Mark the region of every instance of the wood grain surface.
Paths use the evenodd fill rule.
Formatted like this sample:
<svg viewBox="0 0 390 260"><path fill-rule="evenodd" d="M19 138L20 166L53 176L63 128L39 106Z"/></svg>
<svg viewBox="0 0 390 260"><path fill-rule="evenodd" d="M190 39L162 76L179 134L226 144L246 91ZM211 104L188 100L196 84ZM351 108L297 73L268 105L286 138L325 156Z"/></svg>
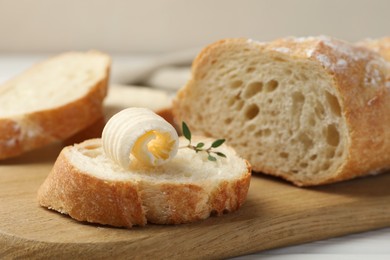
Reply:
<svg viewBox="0 0 390 260"><path fill-rule="evenodd" d="M341 183L312 188L299 188L280 180L258 174L253 175L247 201L239 211L219 217L213 217L197 223L181 225L150 225L128 229L122 229L77 222L67 216L43 208L38 205L36 198L37 189L46 177L63 145L56 144L31 152L20 157L0 162L0 258L26 258L30 259L53 258L73 258L81 259L102 258L153 259L172 258L189 259L223 258L256 252L262 250L312 241L390 226L390 174L366 177ZM156 98L162 101L158 104L163 107L169 99L162 94L146 91L145 106ZM120 93L138 96L139 89L130 89ZM131 101L126 100L117 106L118 110L127 105L132 105ZM109 98L107 107L114 99ZM119 93L119 89L112 90Z"/></svg>

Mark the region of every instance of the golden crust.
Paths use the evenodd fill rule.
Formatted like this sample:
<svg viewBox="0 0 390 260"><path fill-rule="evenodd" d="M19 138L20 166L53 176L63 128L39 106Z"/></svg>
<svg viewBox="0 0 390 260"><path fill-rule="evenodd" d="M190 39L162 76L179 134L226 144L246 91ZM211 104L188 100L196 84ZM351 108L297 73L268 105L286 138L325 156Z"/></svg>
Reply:
<svg viewBox="0 0 390 260"><path fill-rule="evenodd" d="M0 118L0 159L10 158L31 150L41 147L54 142L63 140L75 134L81 130L89 126L94 122L103 116L102 104L103 100L107 93L107 89L110 69L108 64L106 74L100 81L95 84L85 96L79 99L65 105L46 110L38 111L11 118Z"/></svg>
<svg viewBox="0 0 390 260"><path fill-rule="evenodd" d="M38 191L38 200L41 205L68 215L77 220L110 225L121 227L131 227L134 225L138 225L142 226L146 224L145 213L140 200L138 189L136 184L131 182L115 182L99 179L82 172L71 164L66 156L66 151L69 147L65 147L57 159L52 170Z"/></svg>
<svg viewBox="0 0 390 260"><path fill-rule="evenodd" d="M309 179L297 179L295 175L262 165L252 164L254 170L281 177L290 181L299 186L306 186L330 183L353 178L359 176L382 172L390 167L390 160L388 156L390 152L390 88L389 65L380 54L363 46L359 46L327 37L310 37L306 38L286 38L267 43L257 42L246 39L227 39L219 41L206 47L194 60L192 68L192 77L184 88L179 91L173 102L173 113L176 121L182 121L190 112L190 108L180 102L186 98L191 88L196 82L204 77L204 73L210 70L209 65L212 60L218 58L219 53L226 52L239 48L250 51L273 53L279 57L287 56L292 59L305 60L322 67L324 72L333 78L333 86L336 92L341 99L341 110L347 124L348 134L348 156L341 166L333 175L320 179L313 178ZM387 49L376 46L381 54L388 53ZM198 134L204 134L202 130Z"/></svg>
<svg viewBox="0 0 390 260"><path fill-rule="evenodd" d="M239 179L223 182L213 183L211 189L206 189L210 184L202 183L196 184L167 182L163 183L153 183L149 181L109 181L95 177L86 172L82 172L69 161L68 157L70 145L62 150L50 173L38 191L38 200L40 205L68 215L77 220L114 226L131 228L133 225L144 226L147 222L159 224L176 224L189 223L201 220L213 215L220 215L237 210L245 201L249 187L251 175L251 168L248 161L246 171Z"/></svg>
<svg viewBox="0 0 390 260"><path fill-rule="evenodd" d="M221 184L219 188L214 191L211 195L211 207L213 210L213 214L220 215L224 214L227 212L236 210L243 204L246 199L250 183L251 171L251 165L246 161L248 171L245 176L238 180L232 183L230 182L225 182ZM229 194L235 194L234 198Z"/></svg>

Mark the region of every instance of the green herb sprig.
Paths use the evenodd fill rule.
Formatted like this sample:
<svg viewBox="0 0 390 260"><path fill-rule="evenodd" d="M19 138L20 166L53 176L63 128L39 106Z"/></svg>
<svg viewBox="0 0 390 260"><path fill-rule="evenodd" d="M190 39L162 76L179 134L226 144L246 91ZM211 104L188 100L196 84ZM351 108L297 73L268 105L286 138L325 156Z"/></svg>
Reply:
<svg viewBox="0 0 390 260"><path fill-rule="evenodd" d="M201 142L197 143L196 145L192 145L191 140L192 135L190 130L186 123L183 120L182 125L182 129L183 135L189 142L189 143L186 147L191 149L195 151L197 153L203 151L207 153L209 157L207 157L209 161L216 161L217 159L213 154L217 155L217 156L226 158L226 156L224 153L213 150L213 148L216 148L222 145L225 141L225 139L218 139L213 142L210 147L206 148L204 148L205 143Z"/></svg>

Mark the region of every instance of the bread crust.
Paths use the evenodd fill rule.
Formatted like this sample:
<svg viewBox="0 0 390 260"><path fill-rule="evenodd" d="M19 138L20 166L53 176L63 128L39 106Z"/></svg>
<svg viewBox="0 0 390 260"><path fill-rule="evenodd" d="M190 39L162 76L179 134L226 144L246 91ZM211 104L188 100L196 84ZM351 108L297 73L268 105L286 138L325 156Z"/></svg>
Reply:
<svg viewBox="0 0 390 260"><path fill-rule="evenodd" d="M169 123L173 126L178 133L181 133L181 126L180 126L177 124L175 122L172 110L172 107L166 107L161 109L160 109L156 111L157 114L162 117Z"/></svg>
<svg viewBox="0 0 390 260"><path fill-rule="evenodd" d="M38 191L38 200L40 205L68 215L77 220L130 228L134 225L144 226L146 223L145 212L142 206L137 185L132 182L114 182L95 178L79 170L78 168L71 164L66 156L67 146L61 152L54 165L52 170Z"/></svg>
<svg viewBox="0 0 390 260"><path fill-rule="evenodd" d="M102 102L107 93L107 88L109 79L110 65L108 62L105 74L84 96L72 102L45 110L37 111L7 118L0 118L0 159L4 159L17 156L23 153L46 145L54 142L63 140L73 135L92 124L97 120L103 116Z"/></svg>
<svg viewBox="0 0 390 260"><path fill-rule="evenodd" d="M72 165L69 159L71 145L62 150L47 178L38 190L38 200L40 205L68 215L77 220L114 226L130 228L135 225L144 226L147 222L159 224L176 224L189 223L201 220L213 215L219 216L236 210L244 203L250 185L251 167L246 160L247 169L240 178L231 181L219 182L218 184L202 183L197 184L164 182L165 183L153 183L146 181L110 181L94 177Z"/></svg>
<svg viewBox="0 0 390 260"><path fill-rule="evenodd" d="M211 70L210 65L211 61L218 58L219 53L245 48L251 51L268 53L277 57L287 56L292 59L310 62L322 68L323 72L333 79L333 88L340 98L341 112L346 121L348 133L346 133L348 154L346 159L335 173L324 178L299 178L289 172L283 172L278 168L269 167L251 162L254 170L268 174L278 176L290 181L299 186L309 186L330 183L349 179L360 176L382 172L390 168L390 160L388 156L390 152L390 102L389 65L379 53L363 47L326 37L310 37L306 38L286 38L267 43L256 42L248 39L227 39L219 41L205 48L194 60L192 70L192 77L184 88L179 91L173 102L173 112L176 122L186 121L187 116L191 114L188 104L187 96L196 83L204 77L204 73ZM205 134L207 130L203 129L196 134ZM189 125L190 128L196 129L196 126Z"/></svg>
<svg viewBox="0 0 390 260"><path fill-rule="evenodd" d="M381 55L388 61L390 61L390 37L382 37L384 38L376 39L367 39L357 43L358 46L360 46L368 48L374 51L379 53Z"/></svg>

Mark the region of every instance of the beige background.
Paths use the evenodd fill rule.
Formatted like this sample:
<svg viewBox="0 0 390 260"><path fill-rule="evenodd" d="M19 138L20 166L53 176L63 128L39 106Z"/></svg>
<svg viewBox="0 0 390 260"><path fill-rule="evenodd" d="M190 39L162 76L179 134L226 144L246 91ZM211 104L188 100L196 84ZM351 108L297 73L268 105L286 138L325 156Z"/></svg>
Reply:
<svg viewBox="0 0 390 260"><path fill-rule="evenodd" d="M238 1L224 0L202 0L198 1L178 0L132 0L128 1L120 0L0 0L0 53L31 52L55 52L69 50L81 50L95 48L113 53L150 53L163 52L202 46L224 37L246 37L264 41L288 35L303 36L325 34L352 41L370 37L379 37L390 34L390 0L265 0L261 1L249 0Z"/></svg>

